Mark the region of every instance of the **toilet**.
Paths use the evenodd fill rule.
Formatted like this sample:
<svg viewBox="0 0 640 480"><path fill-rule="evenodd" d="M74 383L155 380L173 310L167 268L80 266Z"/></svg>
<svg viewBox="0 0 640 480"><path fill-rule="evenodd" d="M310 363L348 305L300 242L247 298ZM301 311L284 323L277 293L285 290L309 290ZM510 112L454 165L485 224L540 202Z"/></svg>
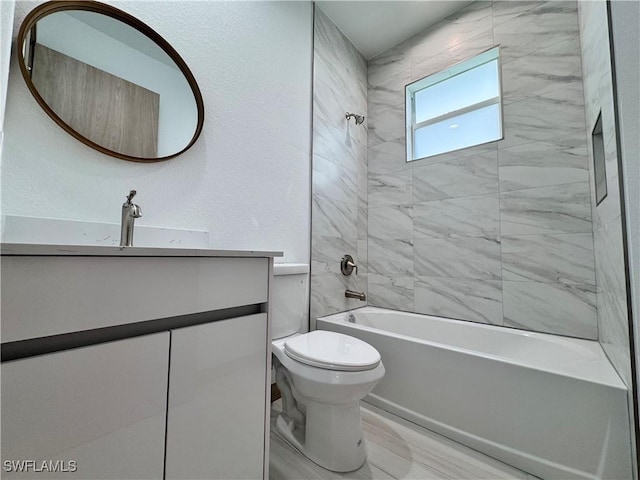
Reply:
<svg viewBox="0 0 640 480"><path fill-rule="evenodd" d="M281 392L283 410L276 420L276 428L288 442L308 458L326 469L338 472L357 470L366 460L360 409L360 400L371 391L384 375L385 371L378 351L370 345L356 338L334 332L318 330L303 334L298 333L306 320L307 285L309 269L307 264L275 264L271 303L272 319L272 349L276 383Z"/></svg>

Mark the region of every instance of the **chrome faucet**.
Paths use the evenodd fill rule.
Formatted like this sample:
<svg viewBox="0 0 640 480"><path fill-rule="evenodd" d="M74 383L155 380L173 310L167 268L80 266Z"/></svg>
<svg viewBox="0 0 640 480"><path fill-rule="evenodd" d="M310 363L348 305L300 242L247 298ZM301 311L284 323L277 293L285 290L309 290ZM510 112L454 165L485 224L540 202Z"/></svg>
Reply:
<svg viewBox="0 0 640 480"><path fill-rule="evenodd" d="M366 297L365 293L361 292L358 292L347 289L345 292L345 297L350 298L354 298L362 301L366 301Z"/></svg>
<svg viewBox="0 0 640 480"><path fill-rule="evenodd" d="M120 247L126 247L133 246L133 239L135 219L142 217L142 212L140 206L131 203L132 198L137 194L136 190L131 190L126 201L122 206L121 229L121 234Z"/></svg>

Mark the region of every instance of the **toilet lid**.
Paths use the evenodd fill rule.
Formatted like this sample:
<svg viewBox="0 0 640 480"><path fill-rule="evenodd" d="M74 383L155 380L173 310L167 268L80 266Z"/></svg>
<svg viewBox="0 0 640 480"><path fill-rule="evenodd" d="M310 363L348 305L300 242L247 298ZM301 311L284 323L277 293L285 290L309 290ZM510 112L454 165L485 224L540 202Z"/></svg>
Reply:
<svg viewBox="0 0 640 480"><path fill-rule="evenodd" d="M380 363L381 358L379 352L372 346L356 338L339 333L321 330L317 330L309 333L297 336L286 341L285 346L285 354L297 361L309 365L330 370L349 371L361 371L373 369Z"/></svg>

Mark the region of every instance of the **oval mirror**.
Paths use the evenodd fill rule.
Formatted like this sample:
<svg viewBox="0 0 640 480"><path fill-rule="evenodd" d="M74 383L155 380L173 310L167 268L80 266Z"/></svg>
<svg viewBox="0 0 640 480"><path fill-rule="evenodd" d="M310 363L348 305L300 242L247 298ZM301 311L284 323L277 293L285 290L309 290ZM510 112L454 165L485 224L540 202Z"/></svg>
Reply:
<svg viewBox="0 0 640 480"><path fill-rule="evenodd" d="M192 146L201 133L204 117L202 96L192 73L177 52L158 34L138 19L116 8L97 2L55 0L41 5L28 14L21 26L18 37L20 69L30 91L47 114L67 132L84 143L108 155L127 160L141 162L155 162L175 157Z"/></svg>

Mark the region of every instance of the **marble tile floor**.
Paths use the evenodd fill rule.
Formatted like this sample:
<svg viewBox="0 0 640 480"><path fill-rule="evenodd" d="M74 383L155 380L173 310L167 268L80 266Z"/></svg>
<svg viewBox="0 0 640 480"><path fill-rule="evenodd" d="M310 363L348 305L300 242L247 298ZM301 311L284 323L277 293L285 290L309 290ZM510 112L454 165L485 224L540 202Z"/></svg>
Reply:
<svg viewBox="0 0 640 480"><path fill-rule="evenodd" d="M271 414L270 461L270 480L291 480L364 479L379 480L394 479L437 480L538 480L536 477L448 439L365 403L362 404L362 417L368 455L367 462L357 471L340 474L326 470L312 462L288 444L277 431L274 424L281 407L280 400L272 404Z"/></svg>

